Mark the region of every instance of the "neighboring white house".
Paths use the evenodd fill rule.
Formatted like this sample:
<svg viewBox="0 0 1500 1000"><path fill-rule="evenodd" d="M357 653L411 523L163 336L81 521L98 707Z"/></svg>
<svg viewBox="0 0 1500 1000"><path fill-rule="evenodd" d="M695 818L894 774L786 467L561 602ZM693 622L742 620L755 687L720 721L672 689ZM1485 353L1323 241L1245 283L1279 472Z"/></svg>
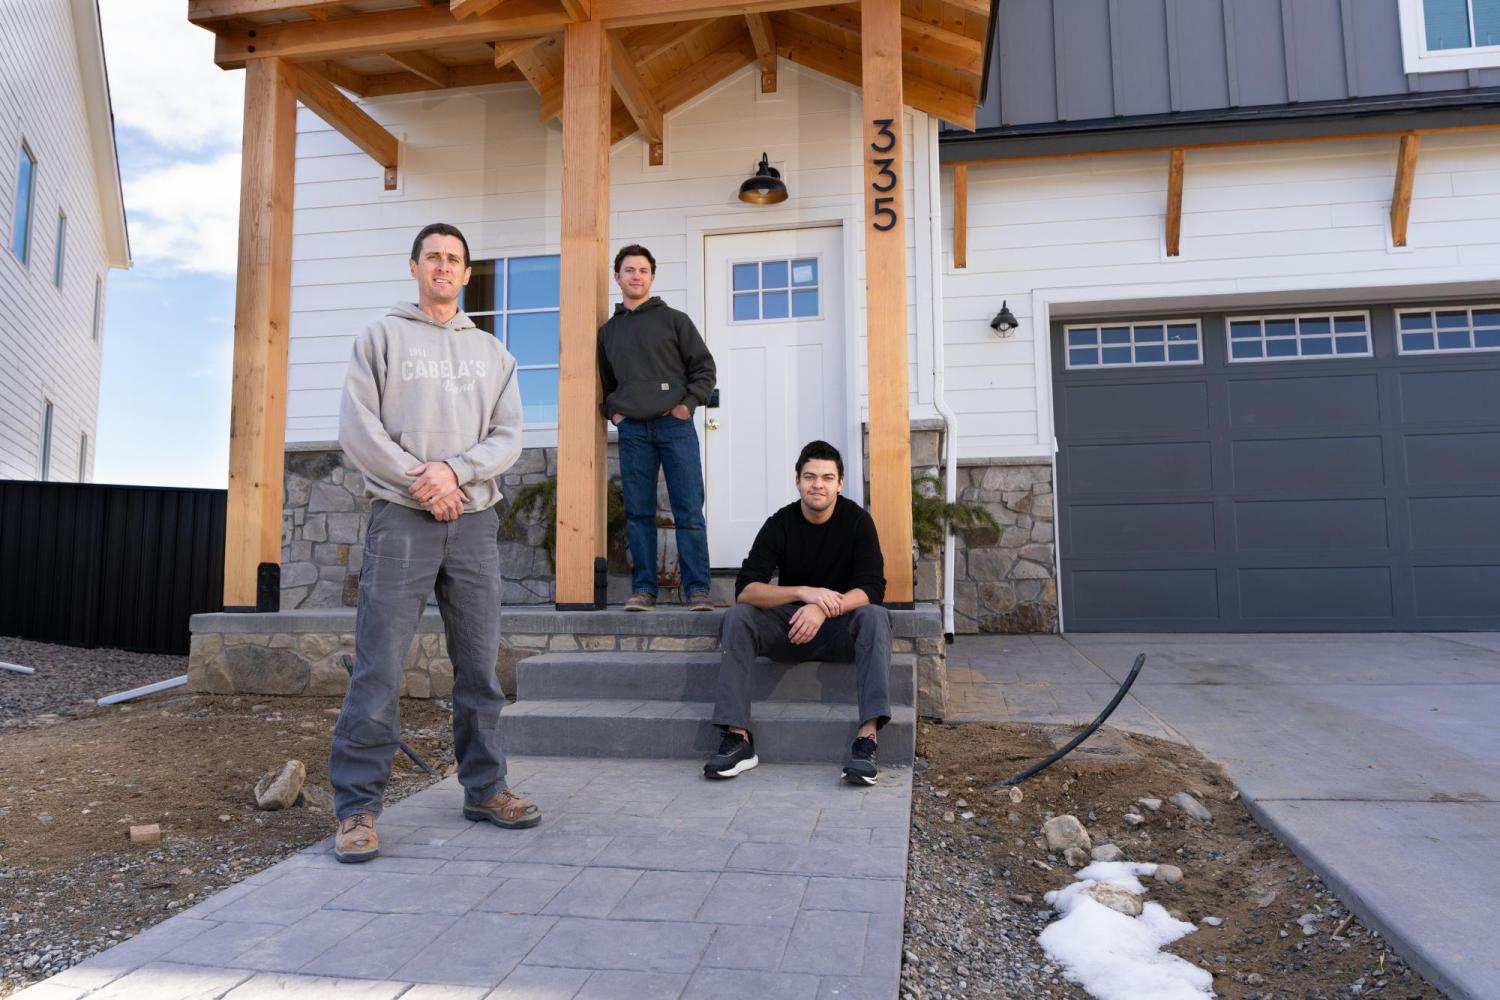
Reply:
<svg viewBox="0 0 1500 1000"><path fill-rule="evenodd" d="M6 244L0 251L0 478L87 482L91 480L101 377L103 320L109 269L131 266L100 23L95 0L22 0L0 4L0 234Z"/></svg>

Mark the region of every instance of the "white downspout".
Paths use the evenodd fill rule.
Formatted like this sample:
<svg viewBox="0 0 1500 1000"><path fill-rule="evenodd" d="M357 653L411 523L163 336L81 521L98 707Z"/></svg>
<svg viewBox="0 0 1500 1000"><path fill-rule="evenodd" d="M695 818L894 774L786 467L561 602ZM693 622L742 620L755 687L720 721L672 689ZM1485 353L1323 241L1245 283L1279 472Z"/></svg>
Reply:
<svg viewBox="0 0 1500 1000"><path fill-rule="evenodd" d="M928 186L931 259L931 318L933 334L933 404L944 422L945 502L952 503L957 499L957 416L945 400L945 338L942 276L944 267L941 204L941 166L939 156L939 121L929 117L929 144L930 182ZM955 632L955 539L950 525L946 532L944 546L944 568L941 606L945 640L952 643Z"/></svg>

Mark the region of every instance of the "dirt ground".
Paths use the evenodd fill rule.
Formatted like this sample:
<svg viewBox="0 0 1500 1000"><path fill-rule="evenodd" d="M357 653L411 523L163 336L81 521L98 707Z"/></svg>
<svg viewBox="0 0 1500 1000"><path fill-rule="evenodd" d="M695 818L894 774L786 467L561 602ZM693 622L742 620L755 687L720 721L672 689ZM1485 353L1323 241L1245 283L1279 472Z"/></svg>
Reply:
<svg viewBox="0 0 1500 1000"><path fill-rule="evenodd" d="M1059 857L1049 856L1040 826L1051 816L1069 812L1083 822L1096 846L1110 842L1123 849L1125 860L1174 864L1185 873L1182 882L1169 886L1148 879L1148 896L1199 927L1169 949L1212 972L1217 995L1240 1000L1314 1000L1357 996L1433 1000L1443 996L1411 971L1284 847L1253 821L1222 769L1182 745L1107 729L1049 769L1022 784L1020 802L987 787L1051 753L1074 732L1031 725L924 724L920 727L918 772L914 786L914 857L922 840L947 843L990 880L992 894L1024 908L1045 910L1044 894L1072 882L1071 868ZM941 971L972 957L908 935L908 963ZM1166 800L1180 790L1196 796L1214 815L1209 825L1191 819ZM986 907L972 906L967 920L973 938L983 938L995 922ZM1007 996L1002 987L969 977L965 996ZM926 996L919 976L905 979L910 996ZM1146 820L1132 829L1121 819L1129 811ZM1163 800L1156 812L1136 802L1142 797ZM1036 995L1083 996L1072 987ZM1219 927L1204 922L1205 916L1221 919ZM919 916L908 909L908 927Z"/></svg>
<svg viewBox="0 0 1500 1000"><path fill-rule="evenodd" d="M332 832L331 797L327 783L327 751L340 700L332 698L218 697L169 692L110 709L79 708L77 717L8 728L0 737L0 972L0 998L39 981L260 870ZM452 762L449 710L445 701L407 701L402 704L404 738L441 774ZM307 795L304 805L277 813L257 810L251 790L259 775L289 759L301 760L307 768ZM424 787L432 780L398 754L388 802ZM134 845L127 839L130 825L159 823L165 836L159 845Z"/></svg>

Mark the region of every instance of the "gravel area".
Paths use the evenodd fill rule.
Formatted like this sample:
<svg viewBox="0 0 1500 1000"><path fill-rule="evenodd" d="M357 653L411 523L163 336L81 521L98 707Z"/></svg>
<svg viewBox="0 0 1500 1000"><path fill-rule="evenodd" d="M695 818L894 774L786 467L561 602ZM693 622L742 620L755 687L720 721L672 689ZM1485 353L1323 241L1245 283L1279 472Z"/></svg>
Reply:
<svg viewBox="0 0 1500 1000"><path fill-rule="evenodd" d="M50 722L55 717L72 717L93 706L97 697L186 674L187 658L182 656L138 653L115 649L88 649L37 642L13 637L0 637L0 661L31 667L37 672L28 676L0 669L0 731L9 726Z"/></svg>

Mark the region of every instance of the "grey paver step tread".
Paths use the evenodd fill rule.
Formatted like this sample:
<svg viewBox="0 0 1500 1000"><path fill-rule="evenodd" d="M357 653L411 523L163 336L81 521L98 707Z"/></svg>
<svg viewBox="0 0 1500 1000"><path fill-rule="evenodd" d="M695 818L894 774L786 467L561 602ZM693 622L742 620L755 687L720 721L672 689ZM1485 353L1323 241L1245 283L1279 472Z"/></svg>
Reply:
<svg viewBox="0 0 1500 1000"><path fill-rule="evenodd" d="M541 654L517 661L517 693L522 700L620 698L658 700L711 701L715 694L720 653L709 652L574 652ZM785 665L760 657L751 675L752 698L757 701L784 700L842 703L853 702L857 693L853 664L810 661ZM892 704L914 705L916 657L911 653L893 654L889 681Z"/></svg>
<svg viewBox="0 0 1500 1000"><path fill-rule="evenodd" d="M505 707L502 717L526 716L671 719L709 719L713 711L713 702L692 702L676 700L628 699L545 699L519 700ZM788 700L757 702L752 711L756 719L790 719L837 722L851 721L858 714L854 703L838 704ZM912 706L892 705L892 721L915 721L915 711Z"/></svg>

